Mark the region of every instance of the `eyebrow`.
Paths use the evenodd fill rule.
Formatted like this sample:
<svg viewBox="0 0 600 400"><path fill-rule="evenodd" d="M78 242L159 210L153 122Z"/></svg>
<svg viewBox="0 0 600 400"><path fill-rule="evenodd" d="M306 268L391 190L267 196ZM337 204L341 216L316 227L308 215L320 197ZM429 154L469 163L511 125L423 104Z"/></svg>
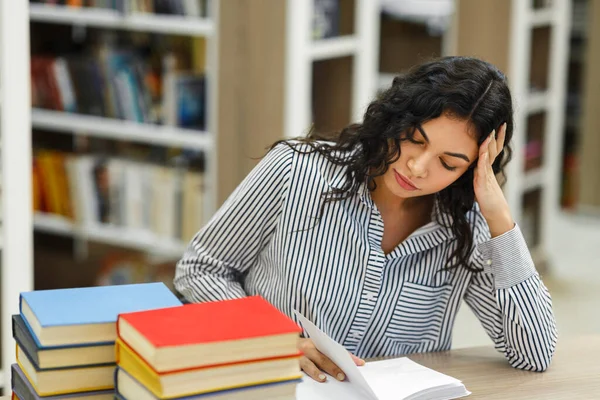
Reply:
<svg viewBox="0 0 600 400"><path fill-rule="evenodd" d="M460 153L446 152L443 154L450 156L462 159L466 161L466 162L470 162L469 158L464 154ZM427 143L431 143L427 135L423 129L420 125L417 125L417 128Z"/></svg>
<svg viewBox="0 0 600 400"><path fill-rule="evenodd" d="M446 155L462 159L468 162L470 162L469 158L465 155L461 153L459 153L445 152Z"/></svg>

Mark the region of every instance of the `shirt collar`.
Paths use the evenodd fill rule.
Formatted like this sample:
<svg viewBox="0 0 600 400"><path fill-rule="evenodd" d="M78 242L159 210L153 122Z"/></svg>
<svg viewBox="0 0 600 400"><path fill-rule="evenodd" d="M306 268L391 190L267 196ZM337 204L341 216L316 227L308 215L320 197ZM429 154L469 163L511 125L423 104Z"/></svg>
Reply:
<svg viewBox="0 0 600 400"><path fill-rule="evenodd" d="M430 219L440 228L451 235L451 228L453 224L454 220L451 214L442 210L441 202L436 196L433 207L431 213ZM375 204L371 196L370 190L368 189L367 178L360 185L357 193L361 201L369 207L374 209Z"/></svg>
<svg viewBox="0 0 600 400"><path fill-rule="evenodd" d="M371 196L368 186L368 178L365 178L365 179L360 185L358 189L358 195L361 201L372 209L374 207L374 203Z"/></svg>

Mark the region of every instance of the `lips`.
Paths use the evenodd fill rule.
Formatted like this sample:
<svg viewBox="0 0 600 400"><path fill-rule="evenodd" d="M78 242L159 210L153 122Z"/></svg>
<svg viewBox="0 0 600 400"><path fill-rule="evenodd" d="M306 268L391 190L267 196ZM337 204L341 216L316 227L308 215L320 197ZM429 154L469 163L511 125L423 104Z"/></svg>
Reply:
<svg viewBox="0 0 600 400"><path fill-rule="evenodd" d="M401 174L394 170L395 177L397 182L403 189L411 191L418 190L418 187L417 187L407 178Z"/></svg>

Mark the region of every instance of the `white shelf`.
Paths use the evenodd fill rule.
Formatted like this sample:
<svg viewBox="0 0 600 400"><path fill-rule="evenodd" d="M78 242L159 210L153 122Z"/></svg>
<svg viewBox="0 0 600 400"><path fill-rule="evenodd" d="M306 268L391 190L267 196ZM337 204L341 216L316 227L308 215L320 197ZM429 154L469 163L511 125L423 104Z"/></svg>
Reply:
<svg viewBox="0 0 600 400"><path fill-rule="evenodd" d="M358 47L358 41L354 36L350 35L346 36L343 36L325 39L315 40L310 47L310 56L313 61L338 58L356 54Z"/></svg>
<svg viewBox="0 0 600 400"><path fill-rule="evenodd" d="M90 240L116 246L140 250L152 254L168 256L179 258L184 254L186 244L181 241L170 238L160 237L148 231L142 230L130 230L116 226L94 224L86 228L82 233Z"/></svg>
<svg viewBox="0 0 600 400"><path fill-rule="evenodd" d="M523 193L543 186L544 182L544 178L545 170L541 167L526 172L524 175L522 187Z"/></svg>
<svg viewBox="0 0 600 400"><path fill-rule="evenodd" d="M84 225L80 228L75 226L73 222L61 216L50 214L36 212L34 218L34 225L37 231L68 236L74 236L78 229L82 238L89 240L116 246L138 250L157 255L180 258L183 254L186 247L186 243L176 239L162 237L158 236L151 232L144 230L134 230L121 227L104 224L94 224Z"/></svg>
<svg viewBox="0 0 600 400"><path fill-rule="evenodd" d="M552 25L555 19L556 15L555 11L551 7L542 8L537 10L532 11L530 15L530 22L533 27L537 27L548 26Z"/></svg>
<svg viewBox="0 0 600 400"><path fill-rule="evenodd" d="M540 112L547 111L549 106L550 101L549 100L550 94L545 91L537 91L529 94L526 103L526 109L529 114L534 114Z"/></svg>
<svg viewBox="0 0 600 400"><path fill-rule="evenodd" d="M175 34L193 36L209 36L213 34L214 28L212 21L205 19L191 17L168 15L144 14L131 14L123 19L123 23L129 30L168 34Z"/></svg>
<svg viewBox="0 0 600 400"><path fill-rule="evenodd" d="M158 145L191 148L201 150L211 150L213 146L213 138L208 132L167 126L137 123L136 122L62 112L38 109L32 109L32 127L59 132L69 131L75 134Z"/></svg>
<svg viewBox="0 0 600 400"><path fill-rule="evenodd" d="M211 36L214 32L213 22L208 19L182 16L147 14L138 13L130 14L125 14L113 9L105 9L88 7L76 8L65 6L51 6L39 4L30 4L30 21L40 22L86 26L98 28L117 29L146 32L198 36Z"/></svg>
<svg viewBox="0 0 600 400"><path fill-rule="evenodd" d="M36 229L45 232L69 236L73 234L74 230L73 222L62 216L46 213L36 212L34 218L34 225Z"/></svg>

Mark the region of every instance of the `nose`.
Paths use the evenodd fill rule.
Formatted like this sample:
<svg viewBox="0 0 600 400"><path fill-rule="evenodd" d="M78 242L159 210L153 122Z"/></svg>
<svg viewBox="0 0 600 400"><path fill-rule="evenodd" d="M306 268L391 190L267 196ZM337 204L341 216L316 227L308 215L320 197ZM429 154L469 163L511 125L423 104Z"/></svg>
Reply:
<svg viewBox="0 0 600 400"><path fill-rule="evenodd" d="M421 178L425 178L427 175L426 161L421 157L413 157L408 160L407 165L413 177Z"/></svg>

